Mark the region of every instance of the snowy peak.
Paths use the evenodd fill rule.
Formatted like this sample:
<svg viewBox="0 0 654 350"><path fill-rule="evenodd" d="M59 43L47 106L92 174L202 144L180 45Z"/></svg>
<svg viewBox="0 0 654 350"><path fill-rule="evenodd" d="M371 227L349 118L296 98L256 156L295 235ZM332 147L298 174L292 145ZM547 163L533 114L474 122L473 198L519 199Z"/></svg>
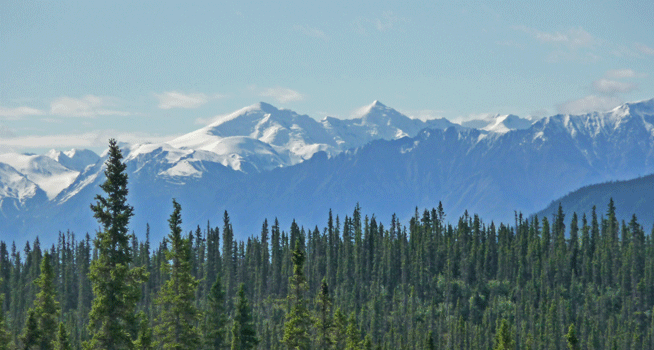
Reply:
<svg viewBox="0 0 654 350"><path fill-rule="evenodd" d="M645 115L654 115L654 98L652 99L646 100L630 103L626 103L621 106L617 107L613 111L620 109L625 109L632 114Z"/></svg>
<svg viewBox="0 0 654 350"><path fill-rule="evenodd" d="M97 154L90 150L84 149L76 149L74 148L67 151L57 151L53 149L48 152L44 155L48 157L68 168L80 172L90 165L94 165L100 158Z"/></svg>
<svg viewBox="0 0 654 350"><path fill-rule="evenodd" d="M38 185L47 195L50 200L72 183L78 175L79 171L70 169L61 164L50 157L52 151L45 155L8 153L0 155L0 162L9 165L23 175L32 182Z"/></svg>
<svg viewBox="0 0 654 350"><path fill-rule="evenodd" d="M38 186L14 168L6 163L0 163L0 197L5 198L14 198L22 202L27 198L33 197L36 193Z"/></svg>
<svg viewBox="0 0 654 350"><path fill-rule="evenodd" d="M495 115L489 115L482 118L461 122L461 126L478 129L483 131L499 133L505 133L514 130L519 130L528 129L532 124L532 120L514 115L510 114L506 115L493 114Z"/></svg>

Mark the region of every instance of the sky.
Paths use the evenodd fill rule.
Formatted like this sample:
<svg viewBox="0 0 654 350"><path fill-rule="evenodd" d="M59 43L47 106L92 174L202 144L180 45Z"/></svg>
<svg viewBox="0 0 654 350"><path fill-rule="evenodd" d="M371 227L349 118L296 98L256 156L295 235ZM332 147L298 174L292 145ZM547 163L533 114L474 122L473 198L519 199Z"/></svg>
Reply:
<svg viewBox="0 0 654 350"><path fill-rule="evenodd" d="M458 122L489 114L514 114L524 117L540 117L561 113L577 114L610 109L622 103L654 98L654 4L651 0L619 1L464 1L438 2L376 1L372 2L328 1L218 1L196 2L146 1L48 1L0 0L0 152L44 152L49 149L89 148L100 152L111 137L124 142L162 142L202 127L218 116L261 101L319 119L328 116L350 119L358 108L377 100L413 118L445 118Z"/></svg>

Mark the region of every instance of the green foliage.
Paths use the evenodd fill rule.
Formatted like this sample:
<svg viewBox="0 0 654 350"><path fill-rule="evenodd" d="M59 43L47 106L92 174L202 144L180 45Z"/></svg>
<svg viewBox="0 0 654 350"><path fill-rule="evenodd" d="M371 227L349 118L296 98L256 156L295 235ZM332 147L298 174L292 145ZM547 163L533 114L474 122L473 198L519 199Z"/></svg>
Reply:
<svg viewBox="0 0 654 350"><path fill-rule="evenodd" d="M314 325L316 332L316 336L317 340L316 349L327 349L331 348L332 342L331 334L334 326L331 314L331 307L332 303L326 279L324 277L321 283L320 290L316 298L316 315L314 318Z"/></svg>
<svg viewBox="0 0 654 350"><path fill-rule="evenodd" d="M93 337L85 345L85 349L103 349L112 350L133 349L133 331L137 328L136 305L140 298L140 285L147 277L144 268L133 268L130 242L131 236L128 232L128 224L134 208L127 204L127 183L128 177L125 171L126 165L121 161L123 157L116 141L112 139L109 143L108 159L105 163L105 171L106 181L100 186L106 196L96 195L96 205L91 205L94 216L102 226L93 243L98 255L91 263L89 277L92 284L94 298L89 316L89 331Z"/></svg>
<svg viewBox="0 0 654 350"><path fill-rule="evenodd" d="M208 305L205 313L204 334L204 345L206 350L219 350L225 348L226 338L226 334L227 316L225 306L225 295L222 289L222 284L220 274L217 274L208 296Z"/></svg>
<svg viewBox="0 0 654 350"><path fill-rule="evenodd" d="M348 323L346 331L346 343L345 350L361 350L361 336L358 328L356 322L356 316L353 311L348 318Z"/></svg>
<svg viewBox="0 0 654 350"><path fill-rule="evenodd" d="M347 321L346 317L342 312L340 308L337 308L334 314L334 325L332 329L331 337L331 341L333 345L333 349L342 349L345 347L347 336Z"/></svg>
<svg viewBox="0 0 654 350"><path fill-rule="evenodd" d="M27 243L23 249L0 241L0 295L8 341L0 341L0 348L40 349L45 319L64 323L71 349L101 347L97 333L125 332L130 341L114 349L154 349L153 329L171 321L177 301L179 316L192 309L188 323L199 342L186 348L233 349L420 349L443 348L468 349L570 349L645 349L654 346L654 239L633 215L629 222L620 221L613 203L601 215L579 216L559 210L549 219L516 215L514 224L484 223L481 218L466 214L447 224L442 208L416 212L405 227L395 215L388 226L356 207L352 216L330 216L325 228L307 229L295 222L285 231L275 219L268 240L265 222L260 236L237 242L226 212L220 229L212 226L182 234L180 210L171 215L171 234L165 242L150 245L146 228L144 243L129 234L126 255L117 239L114 252L105 249L101 239L112 229L103 227L94 246L88 236L77 241L73 233L60 234L56 245L42 250L38 240ZM85 327L94 323L93 305L103 305L108 315L116 306L124 316L126 299L134 297L135 325L122 319L120 329ZM147 284L136 284L137 276L127 272L137 267L151 276ZM98 276L113 275L132 277L98 285ZM53 319L39 315L50 315L56 302L60 306ZM107 291L94 296L90 286L103 288ZM113 256L125 260L110 269ZM176 331L156 332L157 340ZM105 301L112 295L120 300L111 304ZM130 294L132 284L142 295ZM226 285L231 286L233 296L227 293ZM0 316L0 338L3 321Z"/></svg>
<svg viewBox="0 0 654 350"><path fill-rule="evenodd" d="M54 348L54 350L72 350L72 347L69 341L69 336L67 331L63 323L59 323L57 338Z"/></svg>
<svg viewBox="0 0 654 350"><path fill-rule="evenodd" d="M424 349L429 350L436 350L436 346L434 341L433 332L431 331L429 331L424 343Z"/></svg>
<svg viewBox="0 0 654 350"><path fill-rule="evenodd" d="M302 249L300 240L296 239L291 259L293 264L293 274L289 279L289 287L288 301L290 305L290 310L286 316L286 321L284 325L284 334L282 342L290 349L309 349L310 345L309 330L311 323L311 318L305 304L304 295L306 288L306 280L304 274L305 253Z"/></svg>
<svg viewBox="0 0 654 350"><path fill-rule="evenodd" d="M168 237L170 244L170 249L165 252L166 259L162 266L162 272L167 278L159 293L156 303L160 309L155 329L155 333L159 344L165 349L197 349L200 343L200 333L196 326L199 319L199 313L195 305L195 293L199 282L191 275L191 249L189 240L181 237L181 206L173 199L174 210L169 219L169 224L171 232Z"/></svg>
<svg viewBox="0 0 654 350"><path fill-rule="evenodd" d="M36 313L34 309L30 309L28 312L28 315L25 327L25 331L21 337L21 341L24 349L35 349L38 347L41 336L41 333L38 326L38 319Z"/></svg>
<svg viewBox="0 0 654 350"><path fill-rule="evenodd" d="M568 327L568 332L565 336L565 338L567 342L568 348L571 350L581 350L578 339L577 340L576 332L574 324L570 324L569 329Z"/></svg>
<svg viewBox="0 0 654 350"><path fill-rule="evenodd" d="M235 313L232 330L232 341L231 350L245 350L254 348L259 342L259 340L256 335L256 331L252 319L250 306L245 294L244 284L240 284L237 294L237 300L235 308Z"/></svg>
<svg viewBox="0 0 654 350"><path fill-rule="evenodd" d="M0 309L0 350L8 350L11 337L7 329L5 321L5 315L4 311L1 306ZM4 298L5 300L4 294L0 293L0 306L4 304ZM0 284L1 286L4 280L0 279Z"/></svg>
<svg viewBox="0 0 654 350"><path fill-rule="evenodd" d="M153 350L154 348L153 331L148 321L146 314L142 312L138 314L140 319L139 326L138 337L133 347L137 350Z"/></svg>
<svg viewBox="0 0 654 350"><path fill-rule="evenodd" d="M37 347L43 350L54 349L57 337L57 332L59 307L59 303L56 301L55 278L50 255L46 253L41 262L41 273L38 279L33 282L41 289L34 301L34 308L29 310L29 315L22 339L26 348Z"/></svg>
<svg viewBox="0 0 654 350"><path fill-rule="evenodd" d="M496 332L495 339L495 344L493 348L495 350L504 350L515 349L515 342L512 337L509 323L506 319L502 319L498 328Z"/></svg>

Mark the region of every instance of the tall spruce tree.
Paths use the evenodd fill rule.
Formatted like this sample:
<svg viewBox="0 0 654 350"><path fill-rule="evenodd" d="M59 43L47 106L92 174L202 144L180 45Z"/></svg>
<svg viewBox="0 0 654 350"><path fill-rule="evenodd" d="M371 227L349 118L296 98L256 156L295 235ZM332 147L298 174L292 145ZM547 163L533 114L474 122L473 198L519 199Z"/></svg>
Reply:
<svg viewBox="0 0 654 350"><path fill-rule="evenodd" d="M329 349L332 344L331 333L333 326L333 320L331 314L331 307L332 303L326 278L323 278L316 300L316 315L314 319L314 323L317 335L317 349Z"/></svg>
<svg viewBox="0 0 654 350"><path fill-rule="evenodd" d="M566 341L569 349L572 350L580 350L581 348L579 344L579 341L576 335L576 332L574 324L570 324L569 329L568 327L568 332L565 336Z"/></svg>
<svg viewBox="0 0 654 350"><path fill-rule="evenodd" d="M72 347L69 340L69 336L63 323L60 322L59 325L58 329L57 338L54 348L56 350L72 350Z"/></svg>
<svg viewBox="0 0 654 350"><path fill-rule="evenodd" d="M40 332L38 324L38 320L34 309L29 309L24 332L19 339L21 340L23 349L27 350L36 349L38 348L40 337Z"/></svg>
<svg viewBox="0 0 654 350"><path fill-rule="evenodd" d="M34 307L29 310L29 315L24 332L22 337L25 348L38 348L44 350L53 349L57 338L57 332L59 308L59 304L56 300L55 277L51 260L50 254L46 253L41 262L41 272L39 278L33 282L41 289L34 300Z"/></svg>
<svg viewBox="0 0 654 350"><path fill-rule="evenodd" d="M231 350L245 350L252 349L260 342L256 335L256 330L252 318L252 312L248 301L245 295L244 285L242 282L237 293L237 301L235 307L235 314L233 322L232 335L232 339Z"/></svg>
<svg viewBox="0 0 654 350"><path fill-rule="evenodd" d="M509 323L506 319L502 319L498 328L496 332L495 339L495 344L493 348L495 350L504 350L515 349L515 342L512 337Z"/></svg>
<svg viewBox="0 0 654 350"><path fill-rule="evenodd" d="M284 327L284 333L282 342L290 349L298 350L309 349L310 345L309 331L311 319L305 303L304 296L307 286L306 280L304 274L305 252L302 250L299 238L295 240L291 258L293 265L293 274L289 279L289 288L288 299L290 306L290 310L286 316L286 321Z"/></svg>
<svg viewBox="0 0 654 350"><path fill-rule="evenodd" d="M7 329L5 321L5 314L3 308L4 303L5 295L4 293L0 293L0 350L5 350L9 349L9 345L10 343L11 337ZM4 280L0 278L0 287Z"/></svg>
<svg viewBox="0 0 654 350"><path fill-rule="evenodd" d="M135 350L153 350L154 348L153 331L150 325L147 315L142 311L139 316L140 321L139 324L138 338L135 342Z"/></svg>
<svg viewBox="0 0 654 350"><path fill-rule="evenodd" d="M209 292L207 307L205 315L204 332L204 348L208 350L217 350L224 349L226 344L226 331L227 317L225 305L225 294L222 288L220 273L218 273L214 282Z"/></svg>
<svg viewBox="0 0 654 350"><path fill-rule="evenodd" d="M49 253L45 253L41 262L41 273L39 277L35 282L40 289L34 302L36 316L38 321L39 335L39 346L41 350L53 349L57 336L59 311L60 309L59 304L56 300L56 295L55 276L52 264L52 259Z"/></svg>
<svg viewBox="0 0 654 350"><path fill-rule="evenodd" d="M170 248L165 252L166 258L162 267L163 272L168 278L162 287L156 302L161 309L155 330L158 341L164 349L174 349L178 350L187 349L197 349L200 343L200 335L196 325L199 319L199 314L195 304L195 294L199 282L193 277L191 269L191 252L190 239L182 237L181 220L181 205L173 199L174 210L168 221L171 232L168 237Z"/></svg>
<svg viewBox="0 0 654 350"><path fill-rule="evenodd" d="M110 139L109 144L108 157L105 163L105 171L106 181L100 186L106 196L99 195L95 196L96 203L91 205L94 216L102 226L94 241L97 257L91 263L89 277L92 284L94 297L89 317L89 331L92 339L85 343L85 349L102 349L113 350L133 349L133 337L137 328L136 305L140 298L140 284L148 278L144 267L137 268L131 267L132 259L130 240L131 236L128 230L129 221L133 213L133 207L127 204L128 195L126 166L122 161L123 157L115 139Z"/></svg>

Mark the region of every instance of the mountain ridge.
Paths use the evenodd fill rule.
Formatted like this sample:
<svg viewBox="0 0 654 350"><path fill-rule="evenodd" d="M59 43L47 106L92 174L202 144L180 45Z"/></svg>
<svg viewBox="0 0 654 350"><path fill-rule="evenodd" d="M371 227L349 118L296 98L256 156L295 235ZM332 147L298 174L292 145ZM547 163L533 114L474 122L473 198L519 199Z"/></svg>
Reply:
<svg viewBox="0 0 654 350"><path fill-rule="evenodd" d="M264 217L270 219L278 215L283 223L294 217L304 223L313 224L320 221L329 208L341 214L349 212L357 202L381 216L389 216L396 210L401 218L411 217L413 207L435 207L441 200L450 214L456 216L467 210L493 220L511 220L514 210L532 212L546 206L550 201L584 185L611 180L626 179L654 171L653 100L627 104L608 112L596 112L578 116L558 115L536 121L527 128L500 132L468 128L448 122L439 124L447 128L410 129L421 124L378 102L369 105L360 118L341 120L329 117L316 121L307 116L299 118L297 113L261 103L236 111L230 121L244 115L251 119L243 129L251 136L228 134L229 128L221 130L223 136L208 135L206 139L194 140L203 146L196 149L182 143L194 141L190 136L176 143L122 145L130 180L130 199L137 208L132 227L141 231L148 222L153 229L153 237L163 236L170 198L177 198L194 224L207 220L215 222L221 218L224 210L229 211L241 236L254 234ZM104 178L102 171L104 155L97 156L97 162L84 167L72 183L50 200L35 189L33 198L22 201L6 197L6 214L0 230L16 237L57 230L89 231L98 228L87 209ZM250 135L258 129L261 138L270 127L289 139L271 138L279 141L277 145L264 142ZM223 125L224 121L219 120L195 132L205 137L209 129ZM291 164L302 152L309 152L311 156ZM294 139L303 151L294 150L287 142ZM315 143L312 134L322 135L324 143ZM309 127L303 127L296 122L307 118ZM393 198L390 206L385 198Z"/></svg>

